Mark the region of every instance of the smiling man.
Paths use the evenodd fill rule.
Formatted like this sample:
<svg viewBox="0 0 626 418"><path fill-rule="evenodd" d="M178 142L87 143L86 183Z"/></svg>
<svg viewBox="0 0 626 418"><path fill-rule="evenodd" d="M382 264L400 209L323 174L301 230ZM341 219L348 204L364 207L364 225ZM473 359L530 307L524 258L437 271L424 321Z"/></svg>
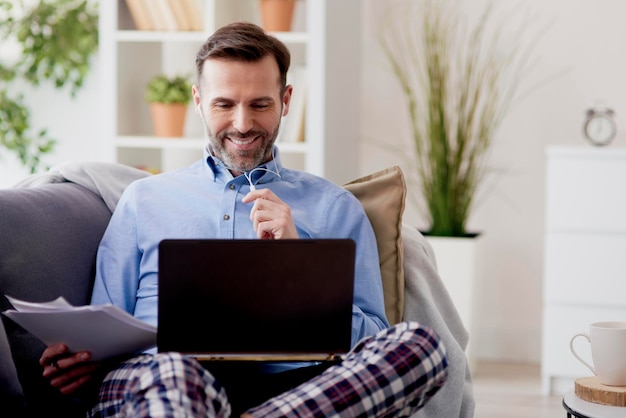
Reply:
<svg viewBox="0 0 626 418"><path fill-rule="evenodd" d="M176 353L146 353L118 362L90 363L88 352L70 353L62 343L48 347L40 358L44 376L63 393L85 397L92 416L228 416L232 408L233 414L247 413L254 416L327 416L337 412L346 417L364 414L372 416L407 415L420 408L444 383L447 373L445 350L434 332L413 322L390 327L385 317L376 239L368 219L358 200L346 190L320 177L283 167L275 143L282 116L287 116L293 87L285 84L291 58L285 45L255 25L237 22L219 29L203 44L196 58L198 78L192 93L208 139L204 158L189 167L136 181L124 191L98 249L96 278L92 298L92 304L113 303L147 323L156 325L158 300L158 244L165 238L273 239L349 238L357 242L351 340L354 348L342 363L333 366L310 363L227 364L203 367L199 362ZM243 255L241 264L231 267L256 272ZM206 274L211 275L211 265L206 265Z"/></svg>
<svg viewBox="0 0 626 418"><path fill-rule="evenodd" d="M272 56L268 55L255 62L235 61L224 59L207 59L203 61L200 69L201 73L197 83L193 88L193 95L197 108L205 123L206 132L209 139L209 148L213 155L219 159L230 169L234 176L247 172L272 159L272 147L278 134L281 117L287 115L292 92L292 86L282 86L276 61ZM205 113L210 116L204 118Z"/></svg>
<svg viewBox="0 0 626 418"><path fill-rule="evenodd" d="M250 176L256 170L265 171L280 176L277 163L272 164L275 170L261 167L274 159L273 147L279 132L281 118L288 114L292 90L292 86L285 86L285 81L281 75L276 59L271 55L267 55L255 61L237 61L230 58L211 58L202 49L198 56L198 82L193 87L193 96L208 139L207 151L227 168L233 176L243 176L250 182L251 190L255 192L256 188ZM243 197L242 203L256 202L250 214L255 220L254 228L260 238L299 238L290 217L288 207L278 207L284 203L267 189L263 194L258 193ZM275 208L277 216L272 217L270 213L259 214L260 209L267 212Z"/></svg>

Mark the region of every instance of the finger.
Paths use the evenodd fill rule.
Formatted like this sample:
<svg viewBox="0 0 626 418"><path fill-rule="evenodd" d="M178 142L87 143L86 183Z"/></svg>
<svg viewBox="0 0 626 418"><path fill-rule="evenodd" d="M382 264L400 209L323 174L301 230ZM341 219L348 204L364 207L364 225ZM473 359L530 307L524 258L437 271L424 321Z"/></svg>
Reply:
<svg viewBox="0 0 626 418"><path fill-rule="evenodd" d="M263 199L257 199L254 204L251 210L250 214L250 218L253 223L253 228L255 232L259 233L259 227L260 223L265 222L271 221L281 216L280 207L274 204ZM267 225L266 228L267 231Z"/></svg>
<svg viewBox="0 0 626 418"><path fill-rule="evenodd" d="M263 198L259 198L255 201L250 213L250 218L253 223L253 230L258 233L258 227L261 222L270 221L277 218L285 215L280 214L285 211L286 206L283 207L273 202L267 200Z"/></svg>
<svg viewBox="0 0 626 418"><path fill-rule="evenodd" d="M253 224L253 229L257 234L257 238L264 239L298 238L297 232L290 207L277 197L271 191L264 189L254 193L254 204L250 212L250 218Z"/></svg>
<svg viewBox="0 0 626 418"><path fill-rule="evenodd" d="M276 209L272 207L272 203L264 199L257 199L254 204L250 212L250 219L252 220L261 221L269 219L272 217L272 211Z"/></svg>
<svg viewBox="0 0 626 418"><path fill-rule="evenodd" d="M262 199L270 201L277 203L284 203L269 189L256 189L258 190L250 191L242 200L243 203L249 203L257 200Z"/></svg>
<svg viewBox="0 0 626 418"><path fill-rule="evenodd" d="M68 353L68 347L64 344L60 343L51 345L44 350L39 360L39 364L43 367L48 366L58 357L64 355Z"/></svg>
<svg viewBox="0 0 626 418"><path fill-rule="evenodd" d="M251 191L246 195L242 198L242 203L248 203L253 202L260 197L258 192L260 191L258 190L254 190L256 191Z"/></svg>
<svg viewBox="0 0 626 418"><path fill-rule="evenodd" d="M92 376L90 375L86 375L70 383L69 385L59 388L59 390L62 394L66 395L70 395L76 392L88 382L91 380Z"/></svg>
<svg viewBox="0 0 626 418"><path fill-rule="evenodd" d="M257 233L257 237L261 239L297 239L298 235L297 230L290 216L283 216L270 219L263 219L259 217L258 221L255 224L255 232Z"/></svg>
<svg viewBox="0 0 626 418"><path fill-rule="evenodd" d="M258 224L258 225L255 230L259 239L275 239L277 238L274 233L274 229L271 224L273 222L269 221L265 221L263 222Z"/></svg>
<svg viewBox="0 0 626 418"><path fill-rule="evenodd" d="M254 222L256 215L259 209L260 201L260 199L256 199L250 211L250 216L249 214L250 219ZM256 231L256 226L255 229Z"/></svg>
<svg viewBox="0 0 626 418"><path fill-rule="evenodd" d="M63 373L58 376L51 379L50 384L54 387L58 389L63 393L71 393L77 390L91 379L97 370L101 367L101 363L87 363L89 364L84 364L78 367L63 370Z"/></svg>
<svg viewBox="0 0 626 418"><path fill-rule="evenodd" d="M66 370L74 368L89 361L91 356L89 352L79 352L81 353L70 354L72 355L60 356L54 357L50 359L49 363L44 366L43 377L51 377L57 375L63 374Z"/></svg>
<svg viewBox="0 0 626 418"><path fill-rule="evenodd" d="M83 377L91 375L103 365L101 363L93 362L83 363L69 368L59 369L56 374L50 378L50 384L57 388L62 388Z"/></svg>

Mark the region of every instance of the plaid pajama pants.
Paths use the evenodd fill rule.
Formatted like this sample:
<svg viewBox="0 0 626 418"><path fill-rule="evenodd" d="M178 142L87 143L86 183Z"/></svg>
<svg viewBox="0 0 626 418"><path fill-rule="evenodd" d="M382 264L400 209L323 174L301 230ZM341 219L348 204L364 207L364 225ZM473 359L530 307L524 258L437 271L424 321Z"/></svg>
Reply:
<svg viewBox="0 0 626 418"><path fill-rule="evenodd" d="M414 322L404 322L380 332L359 342L341 363L328 369L317 377L248 411L253 417L400 417L409 416L422 407L428 399L438 391L447 378L447 363L445 349L433 331ZM91 411L92 417L229 417L231 409L224 389L198 362L175 353L160 353L156 355L143 355L129 360L107 374L101 386L98 403Z"/></svg>

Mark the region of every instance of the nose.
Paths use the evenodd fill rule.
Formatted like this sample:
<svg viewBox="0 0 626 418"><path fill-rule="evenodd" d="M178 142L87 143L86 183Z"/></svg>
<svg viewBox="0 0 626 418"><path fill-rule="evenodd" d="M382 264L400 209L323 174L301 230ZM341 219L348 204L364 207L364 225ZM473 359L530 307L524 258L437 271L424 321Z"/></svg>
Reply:
<svg viewBox="0 0 626 418"><path fill-rule="evenodd" d="M233 118L233 128L242 133L246 133L253 128L254 124L253 118L251 112L243 106L239 106L234 113Z"/></svg>

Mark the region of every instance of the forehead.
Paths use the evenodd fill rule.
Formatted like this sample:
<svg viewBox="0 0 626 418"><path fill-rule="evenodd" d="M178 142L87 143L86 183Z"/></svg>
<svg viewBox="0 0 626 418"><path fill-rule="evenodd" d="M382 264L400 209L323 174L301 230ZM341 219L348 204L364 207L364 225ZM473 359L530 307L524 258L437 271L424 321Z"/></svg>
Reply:
<svg viewBox="0 0 626 418"><path fill-rule="evenodd" d="M260 60L253 62L219 59L207 59L203 67L201 79L201 86L203 95L207 94L211 97L221 97L236 98L242 96L278 96L280 88L280 77L278 65L272 56L266 56Z"/></svg>

